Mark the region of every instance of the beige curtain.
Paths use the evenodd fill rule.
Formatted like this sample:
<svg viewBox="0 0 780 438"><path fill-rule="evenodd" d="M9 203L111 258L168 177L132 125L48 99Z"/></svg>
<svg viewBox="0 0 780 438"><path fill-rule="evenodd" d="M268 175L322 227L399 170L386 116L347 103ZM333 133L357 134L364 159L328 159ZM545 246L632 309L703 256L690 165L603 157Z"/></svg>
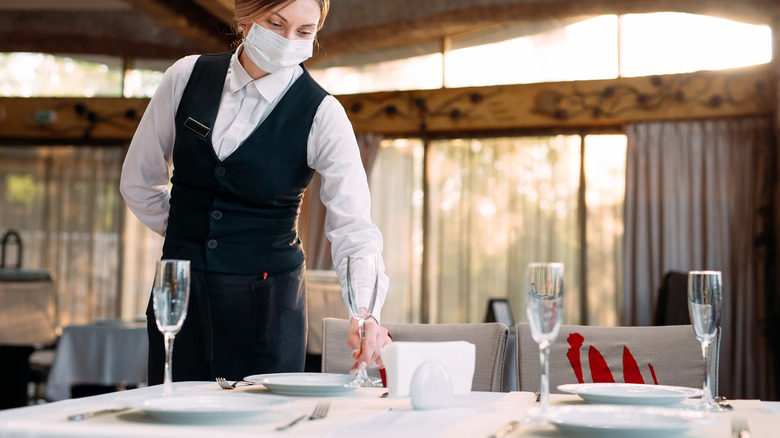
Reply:
<svg viewBox="0 0 780 438"><path fill-rule="evenodd" d="M580 225L577 214L580 185L581 136L562 136L494 138L432 141L427 150L427 187L429 226L425 256L428 260L429 278L428 290L430 305L429 321L437 323L471 323L484 321L490 298L506 298L509 302L516 321L525 320L524 285L526 264L535 261L562 261L566 268L566 288L564 319L567 323L579 323L580 281Z"/></svg>
<svg viewBox="0 0 780 438"><path fill-rule="evenodd" d="M330 243L324 235L324 226L326 209L320 200L321 177L316 173L305 193L302 205L299 221L299 230L306 255L306 264L308 269L326 270L333 269L332 259L330 251ZM357 134L357 139L362 161L367 174L370 178L371 169L376 157L382 137L378 134L368 133Z"/></svg>
<svg viewBox="0 0 780 438"><path fill-rule="evenodd" d="M422 160L424 145L421 139L390 139L382 141L369 178L372 197L371 217L383 234L383 255L386 272L390 280L387 296L382 309L382 322L403 323L421 323L422 256L423 166Z"/></svg>
<svg viewBox="0 0 780 438"><path fill-rule="evenodd" d="M750 398L773 399L771 357L762 328L767 316L767 290L766 286L767 252L772 242L767 241L773 180L774 147L771 122L768 118L751 118L682 122L657 122L633 124L627 128L628 142L626 178L623 323L629 325L651 325L662 277L669 270L684 271L703 269L719 270L723 272L724 292L720 373L720 393L730 398Z"/></svg>
<svg viewBox="0 0 780 438"><path fill-rule="evenodd" d="M0 146L0 230L13 229L20 231L24 248L22 267L29 269L48 269L55 275L60 323L64 325L92 322L96 319L117 317L119 309L120 236L123 207L118 189L118 184L124 152L122 147L71 147L67 146L35 147L31 146L17 147Z"/></svg>

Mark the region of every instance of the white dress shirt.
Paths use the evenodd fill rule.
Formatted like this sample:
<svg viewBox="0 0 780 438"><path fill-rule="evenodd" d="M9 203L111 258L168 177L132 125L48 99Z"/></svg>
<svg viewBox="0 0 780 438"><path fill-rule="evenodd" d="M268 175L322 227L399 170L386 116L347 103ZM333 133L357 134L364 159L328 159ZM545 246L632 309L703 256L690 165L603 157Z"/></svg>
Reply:
<svg viewBox="0 0 780 438"><path fill-rule="evenodd" d="M324 228L326 236L331 242L333 261L342 286L343 295L346 303L346 257L350 254L371 253L380 254L380 278L374 315L378 318L389 284L381 257L383 244L381 233L370 218L370 194L356 139L350 122L341 104L329 94L321 103L314 118L307 142L307 165L321 175L322 183L320 197L327 210ZM120 186L121 193L129 207L138 218L152 230L164 236L167 226L170 196L169 183L175 132L175 114L198 55L192 55L179 60L166 71L138 126L123 164ZM254 80L237 60L240 47L231 58L223 89L219 108L212 132L213 147L219 159L223 160L234 152L258 125L262 123L293 84L303 73L302 67L298 66Z"/></svg>

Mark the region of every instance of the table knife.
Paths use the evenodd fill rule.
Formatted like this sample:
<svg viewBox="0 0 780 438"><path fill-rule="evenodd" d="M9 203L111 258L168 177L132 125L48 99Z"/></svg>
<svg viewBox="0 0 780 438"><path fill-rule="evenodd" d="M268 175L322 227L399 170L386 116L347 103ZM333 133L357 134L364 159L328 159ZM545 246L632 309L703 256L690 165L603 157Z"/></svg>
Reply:
<svg viewBox="0 0 780 438"><path fill-rule="evenodd" d="M499 429L488 438L499 438L503 437L507 435L513 431L521 424L517 421L511 421Z"/></svg>
<svg viewBox="0 0 780 438"><path fill-rule="evenodd" d="M68 421L78 421L90 418L92 417L106 414L122 412L131 409L128 407L117 408L105 409L96 411L92 411L78 414L75 414L68 417Z"/></svg>

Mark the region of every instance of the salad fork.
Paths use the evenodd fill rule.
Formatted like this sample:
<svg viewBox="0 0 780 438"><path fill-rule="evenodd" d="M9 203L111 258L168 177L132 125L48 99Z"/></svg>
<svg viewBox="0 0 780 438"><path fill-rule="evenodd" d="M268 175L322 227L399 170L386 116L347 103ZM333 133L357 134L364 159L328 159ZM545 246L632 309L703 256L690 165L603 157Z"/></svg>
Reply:
<svg viewBox="0 0 780 438"><path fill-rule="evenodd" d="M317 403L314 410L311 415L307 416L305 414L297 418L291 422L285 425L276 428L276 430L280 431L289 429L301 421L305 419L312 420L316 420L324 418L327 414L329 410L330 402L326 401L322 401Z"/></svg>
<svg viewBox="0 0 780 438"><path fill-rule="evenodd" d="M327 414L329 410L330 402L319 402L316 406L313 412L309 417L309 420L315 420L324 418Z"/></svg>

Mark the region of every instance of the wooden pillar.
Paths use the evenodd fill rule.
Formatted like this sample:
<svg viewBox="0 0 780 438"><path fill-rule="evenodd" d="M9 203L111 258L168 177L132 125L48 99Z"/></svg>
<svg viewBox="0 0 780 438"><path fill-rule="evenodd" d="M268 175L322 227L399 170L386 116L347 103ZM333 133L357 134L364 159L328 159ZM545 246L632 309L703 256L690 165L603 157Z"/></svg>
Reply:
<svg viewBox="0 0 780 438"><path fill-rule="evenodd" d="M772 211L773 215L772 221L773 247L769 249L766 271L767 301L767 321L771 321L766 332L767 337L770 341L771 357L774 361L774 383L770 378L769 384L774 386L774 391L769 390L770 396L780 397L780 244L780 16L775 16L772 24L773 44L773 58L771 66L771 73L773 88L774 105L775 151L775 172L772 189L773 201Z"/></svg>

